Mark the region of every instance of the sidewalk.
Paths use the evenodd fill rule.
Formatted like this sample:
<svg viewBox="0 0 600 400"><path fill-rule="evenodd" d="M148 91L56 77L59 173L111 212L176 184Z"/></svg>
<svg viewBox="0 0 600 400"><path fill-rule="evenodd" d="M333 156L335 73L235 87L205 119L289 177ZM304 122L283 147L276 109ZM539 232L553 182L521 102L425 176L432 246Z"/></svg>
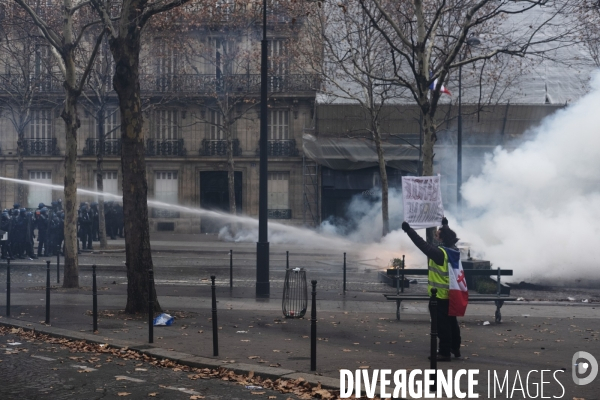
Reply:
<svg viewBox="0 0 600 400"><path fill-rule="evenodd" d="M182 271L182 284L170 271L175 267L163 267L173 282L156 282L161 309L177 317L173 326L154 328L154 344L148 344L147 317L119 315L126 302L126 286L116 271L98 276L99 333L92 333L90 274L86 267L80 276L80 290L53 289L51 295L51 327L39 323L45 319L45 289L41 284L15 278L11 299L11 318L1 317L0 324L23 327L66 337L138 349L153 356L167 358L189 365L213 368L223 366L239 372L253 371L261 376L293 378L301 376L313 383L321 382L324 387L339 389L339 369L424 369L429 367L429 318L426 302L403 302L402 321L395 321L395 303L385 301L380 293L356 290L341 294L338 279L324 268L317 287L317 374L310 372L310 307L304 319L284 319L281 312L280 283L272 283L271 299L255 300L251 276L252 265L239 266L242 277L237 277L232 292L223 276L217 287L219 339L219 357L212 357L211 283L200 278L211 271L209 266L190 267ZM598 303L515 302L502 307L503 324L494 323L494 304L469 304L467 315L461 320L464 359L438 364L439 369L480 369L478 391L482 398L487 398L487 371L495 371L500 375L509 370L511 387L517 370L524 381L529 370L565 370L558 375L568 398L600 399L597 382L584 386L575 386L571 377L571 358L576 351L585 350L600 359L600 308ZM373 279L372 274L355 272L350 286L356 288L361 279ZM560 395L560 388L553 379L554 386L547 385L545 396ZM206 242L210 249L231 247L231 243ZM4 314L5 290L0 290L0 308ZM0 264L0 283L5 280L5 266ZM237 253L252 243L234 248ZM177 264L178 258L170 255L168 259ZM167 243L169 238L161 237L157 242ZM28 269L22 268L19 273L27 275ZM176 240L173 246L181 246L181 240ZM242 257L252 258L252 253Z"/></svg>

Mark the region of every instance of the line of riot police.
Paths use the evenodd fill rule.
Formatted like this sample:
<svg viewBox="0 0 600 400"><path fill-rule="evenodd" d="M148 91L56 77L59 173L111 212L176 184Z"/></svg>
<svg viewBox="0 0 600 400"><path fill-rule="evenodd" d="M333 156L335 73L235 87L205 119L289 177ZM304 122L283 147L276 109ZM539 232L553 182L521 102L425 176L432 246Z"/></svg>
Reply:
<svg viewBox="0 0 600 400"><path fill-rule="evenodd" d="M59 252L63 253L64 231L64 214L61 198L57 201L52 201L50 206L40 203L37 210L31 212L17 204L13 204L13 209L3 209L0 219L0 247L2 259L35 259L42 256L54 256ZM81 203L78 212L78 250L80 240L82 249L92 249L92 241L99 241L99 216L97 203ZM123 208L118 202L105 202L105 222L107 234L111 239L116 239L116 236L123 237ZM34 250L35 229L37 229L37 256Z"/></svg>
<svg viewBox="0 0 600 400"><path fill-rule="evenodd" d="M34 259L40 256L54 255L58 251L63 240L64 214L62 207L62 200L54 201L49 208L41 202L34 214L16 203L11 210L7 209L3 210L0 220L0 230L7 232L6 239L0 241L1 259L9 259L24 258ZM34 242L36 228L38 241L37 256L34 250Z"/></svg>

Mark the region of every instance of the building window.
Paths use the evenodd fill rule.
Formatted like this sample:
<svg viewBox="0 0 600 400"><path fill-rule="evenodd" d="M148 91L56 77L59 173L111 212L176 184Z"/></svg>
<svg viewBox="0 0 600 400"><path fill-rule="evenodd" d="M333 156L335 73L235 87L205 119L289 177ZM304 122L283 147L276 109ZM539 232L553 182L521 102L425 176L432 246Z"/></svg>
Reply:
<svg viewBox="0 0 600 400"><path fill-rule="evenodd" d="M52 188L34 185L29 186L28 201L28 208L37 208L39 203L50 204L52 200ZM29 171L29 180L32 182L47 184L52 184L52 176L50 171Z"/></svg>
<svg viewBox="0 0 600 400"><path fill-rule="evenodd" d="M167 171L165 172L155 172L155 189L154 194L155 200L164 203L171 205L178 205L178 171ZM153 217L158 218L177 218L179 215L178 211L167 208L155 208L153 211Z"/></svg>
<svg viewBox="0 0 600 400"><path fill-rule="evenodd" d="M154 137L159 141L176 140L178 136L178 114L177 110L158 110L154 112L155 117L155 121L154 125L155 131Z"/></svg>
<svg viewBox="0 0 600 400"><path fill-rule="evenodd" d="M209 110L210 124L210 140L224 140L224 134L222 128L221 130L222 124L222 115L219 111L215 110Z"/></svg>
<svg viewBox="0 0 600 400"><path fill-rule="evenodd" d="M285 140L289 139L289 110L269 110L269 140Z"/></svg>
<svg viewBox="0 0 600 400"><path fill-rule="evenodd" d="M156 57L156 72L158 76L165 75L171 76L177 73L178 67L179 59L176 47L166 39L157 39L155 43L155 52L157 52Z"/></svg>
<svg viewBox="0 0 600 400"><path fill-rule="evenodd" d="M288 72L288 53L287 49L288 45L288 41L285 39L275 39L270 41L269 46L269 73L272 75L286 75Z"/></svg>
<svg viewBox="0 0 600 400"><path fill-rule="evenodd" d="M120 138L120 110L117 108L108 108L105 112L104 128L105 140L115 140ZM96 128L95 130L98 138L100 138L99 125L96 120Z"/></svg>
<svg viewBox="0 0 600 400"><path fill-rule="evenodd" d="M289 172L268 172L268 209L289 209Z"/></svg>
<svg viewBox="0 0 600 400"><path fill-rule="evenodd" d="M47 140L52 139L52 110L48 109L44 109L40 110L31 110L31 119L28 125L28 138L35 140Z"/></svg>
<svg viewBox="0 0 600 400"><path fill-rule="evenodd" d="M120 195L120 192L118 184L118 176L117 171L103 171L103 192L114 195ZM115 198L111 196L107 196L109 197L105 197L105 201L119 201L120 199ZM94 185L95 191L98 191L96 176L96 171L94 171ZM96 201L98 201L98 197L96 195Z"/></svg>

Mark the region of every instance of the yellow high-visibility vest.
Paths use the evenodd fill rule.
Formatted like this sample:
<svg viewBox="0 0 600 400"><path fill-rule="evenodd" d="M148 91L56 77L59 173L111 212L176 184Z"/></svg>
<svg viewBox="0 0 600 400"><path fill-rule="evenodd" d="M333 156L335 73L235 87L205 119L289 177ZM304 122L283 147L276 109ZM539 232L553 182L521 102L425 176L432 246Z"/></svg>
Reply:
<svg viewBox="0 0 600 400"><path fill-rule="evenodd" d="M435 263L432 259L429 259L428 272L428 293L431 297L431 289L436 287L437 291L436 298L441 299L449 299L449 281L448 260L448 256L445 250L441 247L439 247L444 254L444 260L443 265L439 265Z"/></svg>

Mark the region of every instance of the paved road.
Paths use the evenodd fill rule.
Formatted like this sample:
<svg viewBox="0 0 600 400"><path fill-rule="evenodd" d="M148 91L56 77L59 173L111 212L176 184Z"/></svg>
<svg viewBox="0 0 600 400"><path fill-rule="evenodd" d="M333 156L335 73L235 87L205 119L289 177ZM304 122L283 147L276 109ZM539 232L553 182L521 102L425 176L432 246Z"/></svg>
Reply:
<svg viewBox="0 0 600 400"><path fill-rule="evenodd" d="M4 400L47 399L143 399L147 398L178 399L188 399L195 398L239 400L250 399L299 399L295 395L282 393L266 389L248 389L242 384L215 379L191 379L197 372L178 371L171 368L158 367L150 363L135 359L128 360L109 354L75 351L61 344L29 339L25 340L17 335L8 333L0 336L0 398Z"/></svg>

